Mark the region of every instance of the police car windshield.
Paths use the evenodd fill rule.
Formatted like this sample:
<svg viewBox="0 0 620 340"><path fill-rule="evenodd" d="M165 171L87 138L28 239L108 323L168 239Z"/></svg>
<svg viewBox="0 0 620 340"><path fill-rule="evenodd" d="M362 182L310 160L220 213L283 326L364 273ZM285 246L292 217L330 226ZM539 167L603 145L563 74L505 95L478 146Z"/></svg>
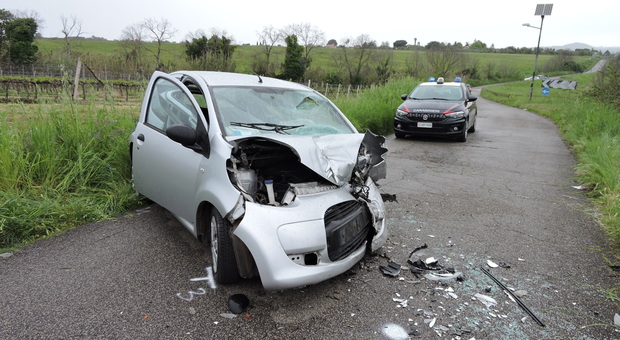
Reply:
<svg viewBox="0 0 620 340"><path fill-rule="evenodd" d="M420 85L415 88L412 92L409 97L413 99L420 100L463 100L463 92L460 86L448 86L441 84L437 84L435 85Z"/></svg>

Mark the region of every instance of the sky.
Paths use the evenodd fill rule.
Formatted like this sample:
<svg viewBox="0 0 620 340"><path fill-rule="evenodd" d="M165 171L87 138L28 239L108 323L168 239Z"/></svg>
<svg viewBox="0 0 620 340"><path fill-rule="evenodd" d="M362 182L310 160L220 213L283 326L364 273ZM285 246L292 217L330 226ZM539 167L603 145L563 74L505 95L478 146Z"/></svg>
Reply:
<svg viewBox="0 0 620 340"><path fill-rule="evenodd" d="M268 26L283 28L290 24L309 23L325 33L325 38L339 42L365 34L380 44L387 41L390 46L397 40L406 40L410 45L416 41L425 46L429 41L471 43L478 39L489 47L535 47L541 32L541 47L563 45L578 42L597 47L620 47L620 0L546 0L526 0L506 1L490 0L396 1L392 0L372 1L372 6L364 5L367 1L333 0L293 1L287 0L138 0L2 0L0 7L10 11L36 12L43 21L39 32L45 37L62 37L62 17L78 19L82 24L83 37L97 36L111 40L120 39L123 29L148 18L168 20L177 33L170 40L180 42L186 40L189 34L201 30L209 33L215 30L223 32L237 44L257 44L258 33ZM536 4L540 4L553 3L552 14L544 17L541 30L523 26L526 22L537 27L541 27L541 17L535 15Z"/></svg>

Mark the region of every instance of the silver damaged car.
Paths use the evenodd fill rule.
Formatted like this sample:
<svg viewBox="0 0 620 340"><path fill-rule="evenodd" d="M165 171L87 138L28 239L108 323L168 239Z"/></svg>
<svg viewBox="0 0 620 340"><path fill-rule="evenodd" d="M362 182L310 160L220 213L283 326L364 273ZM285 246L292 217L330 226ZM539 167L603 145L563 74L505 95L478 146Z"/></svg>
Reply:
<svg viewBox="0 0 620 340"><path fill-rule="evenodd" d="M215 280L219 283L231 283L243 278L259 276L265 290L285 289L319 283L347 271L369 252L373 252L383 245L387 237L385 210L376 182L386 176L384 138L369 132L361 134L329 100L319 93L300 84L255 75L200 71L180 71L169 74L156 71L149 82L136 128L130 138L133 185L136 191L170 211L194 236L209 245Z"/></svg>

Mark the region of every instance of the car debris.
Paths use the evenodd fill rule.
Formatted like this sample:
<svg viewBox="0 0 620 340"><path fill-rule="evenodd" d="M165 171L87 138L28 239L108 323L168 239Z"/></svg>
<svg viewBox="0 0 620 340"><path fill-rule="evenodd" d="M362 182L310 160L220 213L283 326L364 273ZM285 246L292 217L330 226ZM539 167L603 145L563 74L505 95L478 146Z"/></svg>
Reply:
<svg viewBox="0 0 620 340"><path fill-rule="evenodd" d="M379 268L384 275L393 276L391 277L396 277L400 274L401 270L401 265L391 261L389 261L387 265L388 266L380 266Z"/></svg>
<svg viewBox="0 0 620 340"><path fill-rule="evenodd" d="M517 296L511 291L500 281L492 275L489 271L482 267L481 266L481 271L491 278L501 289L527 313L533 320L537 322L540 326L545 327L545 324L522 302L518 296Z"/></svg>
<svg viewBox="0 0 620 340"><path fill-rule="evenodd" d="M228 306L230 311L235 314L240 314L246 312L249 306L249 298L243 294L235 294L231 296L230 296L228 300Z"/></svg>
<svg viewBox="0 0 620 340"><path fill-rule="evenodd" d="M456 279L457 280L464 278L462 272L451 273L445 273L427 274L423 275L426 279L434 281L443 281Z"/></svg>
<svg viewBox="0 0 620 340"><path fill-rule="evenodd" d="M474 296L475 300L477 300L481 302L489 309L494 306L497 305L497 301L489 296L477 293Z"/></svg>
<svg viewBox="0 0 620 340"><path fill-rule="evenodd" d="M398 203L396 196L396 194L381 193L382 200L385 202L394 202Z"/></svg>

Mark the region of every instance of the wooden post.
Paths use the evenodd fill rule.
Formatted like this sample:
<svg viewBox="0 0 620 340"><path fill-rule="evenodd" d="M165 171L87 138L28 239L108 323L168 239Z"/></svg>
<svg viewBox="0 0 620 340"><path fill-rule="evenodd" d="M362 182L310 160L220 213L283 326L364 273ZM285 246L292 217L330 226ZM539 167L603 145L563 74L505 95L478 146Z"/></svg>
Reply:
<svg viewBox="0 0 620 340"><path fill-rule="evenodd" d="M78 58L77 65L75 73L74 82L74 88L73 95L72 97L74 101L76 100L78 95L79 89L79 82L81 70L81 60L82 59Z"/></svg>

